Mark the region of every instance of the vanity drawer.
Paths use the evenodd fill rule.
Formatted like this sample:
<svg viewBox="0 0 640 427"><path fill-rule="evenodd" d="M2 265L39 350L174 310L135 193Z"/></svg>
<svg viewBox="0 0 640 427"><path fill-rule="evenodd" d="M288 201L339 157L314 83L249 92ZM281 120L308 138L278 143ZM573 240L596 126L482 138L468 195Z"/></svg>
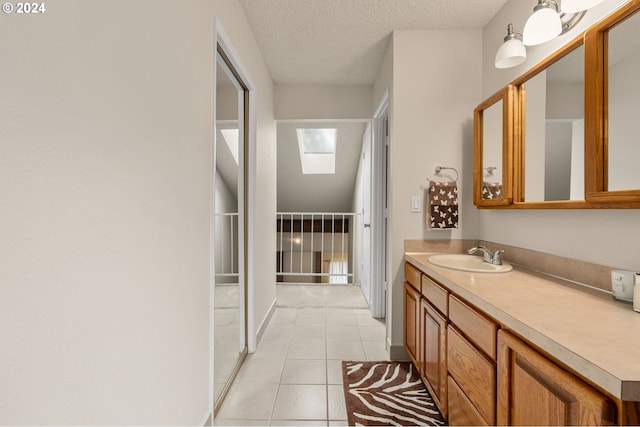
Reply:
<svg viewBox="0 0 640 427"><path fill-rule="evenodd" d="M417 290L421 290L421 273L418 269L408 262L405 262L405 280L413 286Z"/></svg>
<svg viewBox="0 0 640 427"><path fill-rule="evenodd" d="M479 348L487 354L491 359L496 360L497 325L492 321L480 314L475 310L451 294L449 297L449 317L451 322Z"/></svg>
<svg viewBox="0 0 640 427"><path fill-rule="evenodd" d="M447 332L447 359L448 371L464 394L490 426L496 424L496 365L470 343L454 328L449 326ZM448 405L452 405L451 400Z"/></svg>
<svg viewBox="0 0 640 427"><path fill-rule="evenodd" d="M489 425L470 401L451 376L448 376L448 424L451 426L487 426Z"/></svg>
<svg viewBox="0 0 640 427"><path fill-rule="evenodd" d="M448 291L441 286L426 275L422 275L421 286L421 291L423 296L435 307L446 316L448 316Z"/></svg>

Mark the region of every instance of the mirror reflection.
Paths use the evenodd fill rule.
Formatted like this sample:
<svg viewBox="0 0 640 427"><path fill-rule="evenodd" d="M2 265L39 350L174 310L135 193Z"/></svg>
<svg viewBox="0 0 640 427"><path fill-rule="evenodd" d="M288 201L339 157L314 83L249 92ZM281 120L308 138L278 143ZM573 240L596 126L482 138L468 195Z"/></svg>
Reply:
<svg viewBox="0 0 640 427"><path fill-rule="evenodd" d="M502 161L503 139L503 100L501 99L483 111L482 116L483 129L482 140L483 144L482 173L483 178L482 183L482 199L487 200L502 199L502 174L501 169Z"/></svg>
<svg viewBox="0 0 640 427"><path fill-rule="evenodd" d="M584 200L584 47L580 45L547 68L526 81L523 85L525 97L524 152L525 161L524 190L524 202L570 200Z"/></svg>
<svg viewBox="0 0 640 427"><path fill-rule="evenodd" d="M640 45L640 14L636 13L608 31L608 129L608 191L636 189L640 189L640 173L638 173L638 161L640 157L640 122L638 118L638 103L640 99Z"/></svg>
<svg viewBox="0 0 640 427"><path fill-rule="evenodd" d="M242 111L243 90L236 78L224 64L224 59L218 54L216 71L216 120L215 177L215 230L214 247L215 269L214 308L214 377L215 381L214 396L218 402L241 360L245 348L244 331L244 294L242 286L243 280L241 256L243 249L242 229L244 222L241 215L240 202L244 196L242 185L243 167L243 143L240 132L243 128L244 121L238 112Z"/></svg>

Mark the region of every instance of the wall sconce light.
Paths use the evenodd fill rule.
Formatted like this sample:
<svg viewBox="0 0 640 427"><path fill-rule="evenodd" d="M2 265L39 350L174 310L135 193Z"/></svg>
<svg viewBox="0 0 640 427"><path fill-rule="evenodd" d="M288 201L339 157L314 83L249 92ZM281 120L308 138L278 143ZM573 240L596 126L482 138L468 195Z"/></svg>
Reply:
<svg viewBox="0 0 640 427"><path fill-rule="evenodd" d="M495 68L510 68L518 65L522 63L526 60L526 48L522 40L522 34L514 31L513 25L510 23L507 28L507 35L504 39L504 43L499 48L496 54L495 61Z"/></svg>
<svg viewBox="0 0 640 427"><path fill-rule="evenodd" d="M495 64L496 68L509 68L521 64L526 58L526 46L538 45L549 41L560 35L569 31L582 19L588 9L599 4L605 0L561 0L560 5L558 0L538 0L538 4L533 8L533 13L526 22L522 35L514 31L512 24L509 24L506 36L496 55Z"/></svg>

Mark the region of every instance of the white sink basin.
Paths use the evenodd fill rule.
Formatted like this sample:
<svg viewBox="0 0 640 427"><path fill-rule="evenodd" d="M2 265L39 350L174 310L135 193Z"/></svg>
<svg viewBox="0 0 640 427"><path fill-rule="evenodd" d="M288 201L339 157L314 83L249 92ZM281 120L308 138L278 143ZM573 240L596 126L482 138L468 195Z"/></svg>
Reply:
<svg viewBox="0 0 640 427"><path fill-rule="evenodd" d="M501 265L494 265L484 262L482 257L473 255L459 254L441 254L437 255L433 255L428 258L428 262L438 266L456 270L480 273L502 273L511 271L513 267L509 263L504 263Z"/></svg>

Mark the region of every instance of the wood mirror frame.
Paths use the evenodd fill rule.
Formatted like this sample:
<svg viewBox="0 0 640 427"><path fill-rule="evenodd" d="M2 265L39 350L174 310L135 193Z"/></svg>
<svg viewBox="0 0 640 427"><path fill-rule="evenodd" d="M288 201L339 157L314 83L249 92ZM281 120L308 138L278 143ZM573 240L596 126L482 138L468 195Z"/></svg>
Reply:
<svg viewBox="0 0 640 427"><path fill-rule="evenodd" d="M612 208L640 208L640 189L608 191L608 63L608 34L609 30L633 15L640 12L640 0L632 0L613 13L587 30L585 36L585 72L590 78L585 81L585 154L586 158L585 173L585 195L587 203Z"/></svg>
<svg viewBox="0 0 640 427"><path fill-rule="evenodd" d="M513 168L514 114L514 87L509 85L482 102L474 111L474 204L478 207L494 207L510 205L513 201L513 188L512 184ZM501 165L502 169L501 198L483 199L484 167L483 163L484 111L502 100L502 154Z"/></svg>

